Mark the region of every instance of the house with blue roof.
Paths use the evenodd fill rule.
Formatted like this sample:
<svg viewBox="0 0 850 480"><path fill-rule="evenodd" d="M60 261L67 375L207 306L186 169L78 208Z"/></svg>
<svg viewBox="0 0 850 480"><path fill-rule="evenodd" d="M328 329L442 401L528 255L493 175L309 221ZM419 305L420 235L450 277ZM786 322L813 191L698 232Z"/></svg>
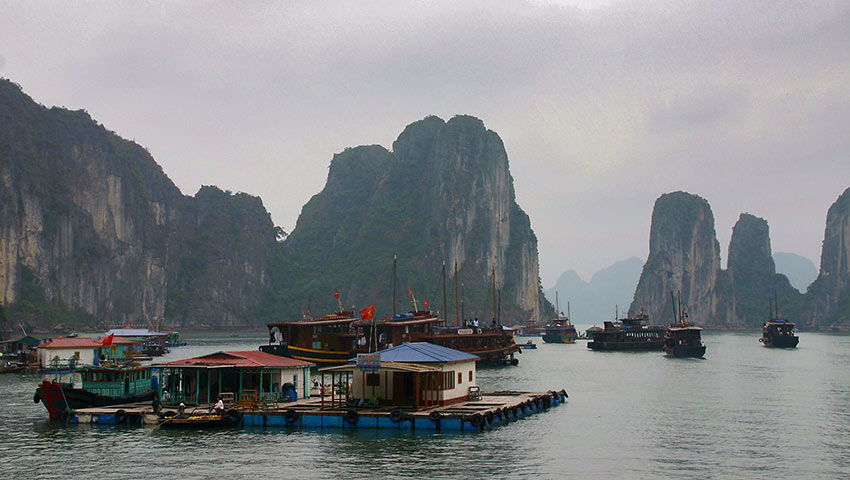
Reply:
<svg viewBox="0 0 850 480"><path fill-rule="evenodd" d="M476 361L480 358L475 355L426 342L411 342L392 347L372 354L361 354L349 360L345 365L320 369L322 385L338 386L322 392L322 408L340 408L353 399L356 403L398 406L417 410L453 404L469 400L471 392L474 397L479 391L476 382ZM345 392L339 391L338 385L343 385Z"/></svg>

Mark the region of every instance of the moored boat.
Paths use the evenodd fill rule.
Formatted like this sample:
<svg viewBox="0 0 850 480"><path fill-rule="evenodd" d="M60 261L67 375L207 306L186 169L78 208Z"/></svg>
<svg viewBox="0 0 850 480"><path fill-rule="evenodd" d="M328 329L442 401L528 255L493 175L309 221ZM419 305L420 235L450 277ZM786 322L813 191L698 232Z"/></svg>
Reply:
<svg viewBox="0 0 850 480"><path fill-rule="evenodd" d="M591 328L587 332L589 341L587 347L593 350L634 350L638 351L661 350L664 345L664 337L666 329L662 326L655 326L647 325L648 316L642 313L632 317L620 319L613 321L604 321L604 328L592 327L596 329L591 333Z"/></svg>
<svg viewBox="0 0 850 480"><path fill-rule="evenodd" d="M242 413L235 409L231 409L223 413L213 412L193 413L186 415L182 415L166 416L159 419L158 424L160 428L201 428L220 427L235 426L241 424L242 418Z"/></svg>
<svg viewBox="0 0 850 480"><path fill-rule="evenodd" d="M542 337L545 343L575 343L578 336L575 326L570 322L569 313L569 301L568 304L568 315L564 316L559 310L558 301L558 293L556 290L556 318L550 323L546 325Z"/></svg>
<svg viewBox="0 0 850 480"><path fill-rule="evenodd" d="M341 365L360 353L368 353L368 332L360 324L360 320L353 312L341 310L323 317L307 317L295 320L267 324L271 338L269 344L260 346L260 351L315 363L321 366Z"/></svg>
<svg viewBox="0 0 850 480"><path fill-rule="evenodd" d="M675 298L673 298L674 313L678 316L677 321L669 326L664 337L664 344L665 356L679 358L703 358L707 347L701 342L701 332L703 329L687 322L688 315L685 309L681 307L681 299L677 309Z"/></svg>
<svg viewBox="0 0 850 480"><path fill-rule="evenodd" d="M73 410L90 407L114 405L150 401L155 397L158 384L157 378L153 376L151 366L133 366L129 367L85 367L76 370L72 376L79 375L82 381L78 388L73 382L69 383L45 379L37 388L33 398L35 403L43 403L48 411L50 419L62 419Z"/></svg>

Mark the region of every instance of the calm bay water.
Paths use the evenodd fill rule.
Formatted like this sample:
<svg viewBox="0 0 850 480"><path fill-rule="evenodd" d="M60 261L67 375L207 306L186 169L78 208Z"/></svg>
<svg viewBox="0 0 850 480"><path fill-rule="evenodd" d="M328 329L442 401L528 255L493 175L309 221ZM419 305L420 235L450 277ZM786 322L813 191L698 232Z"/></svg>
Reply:
<svg viewBox="0 0 850 480"><path fill-rule="evenodd" d="M48 422L45 408L31 401L38 376L10 374L0 376L0 470L9 478L143 478L248 478L295 475L299 478L530 478L783 478L850 478L850 336L802 333L800 347L794 350L766 349L757 342L758 333L704 333L708 349L705 360L664 358L660 353L591 352L582 341L574 345L550 345L535 337L538 348L520 355L520 366L479 370L478 382L484 392L503 389L537 391L565 388L571 397L566 405L478 434L329 430L242 429L193 432L159 430L152 427L106 427L54 425ZM249 337L189 336L190 346L175 348L164 360L178 359L219 350L256 349L268 336L257 334Z"/></svg>

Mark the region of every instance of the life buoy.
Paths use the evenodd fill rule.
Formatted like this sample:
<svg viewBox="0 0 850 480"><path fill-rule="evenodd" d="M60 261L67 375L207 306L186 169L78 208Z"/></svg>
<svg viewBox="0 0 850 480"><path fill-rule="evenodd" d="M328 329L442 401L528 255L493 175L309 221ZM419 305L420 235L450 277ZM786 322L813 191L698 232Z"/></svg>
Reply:
<svg viewBox="0 0 850 480"><path fill-rule="evenodd" d="M485 418L488 424L492 424L494 420L494 414L492 411L488 411L485 415Z"/></svg>
<svg viewBox="0 0 850 480"><path fill-rule="evenodd" d="M513 406L511 410L515 418L518 417L518 411L520 407L518 406Z"/></svg>
<svg viewBox="0 0 850 480"><path fill-rule="evenodd" d="M481 414L479 413L475 413L477 414L472 415L469 420L470 424L475 427L480 427L482 424L484 420Z"/></svg>
<svg viewBox="0 0 850 480"><path fill-rule="evenodd" d="M288 409L285 413L285 415L284 415L286 423L290 425L295 423L298 419L299 415L298 412L293 409Z"/></svg>
<svg viewBox="0 0 850 480"><path fill-rule="evenodd" d="M123 424L127 420L127 416L125 411L123 410L117 410L114 415L116 425L117 424Z"/></svg>
<svg viewBox="0 0 850 480"><path fill-rule="evenodd" d="M395 409L390 412L390 417L391 421L395 422L399 422L402 420L403 416L403 411L400 409Z"/></svg>
<svg viewBox="0 0 850 480"><path fill-rule="evenodd" d="M436 422L440 420L442 416L443 415L439 412L437 411L433 411L429 413L429 419Z"/></svg>
<svg viewBox="0 0 850 480"><path fill-rule="evenodd" d="M764 339L763 338L759 338L759 342L764 342Z"/></svg>
<svg viewBox="0 0 850 480"><path fill-rule="evenodd" d="M562 389L560 393L562 394L564 399L567 399L568 397L568 395L565 389Z"/></svg>
<svg viewBox="0 0 850 480"><path fill-rule="evenodd" d="M358 422L359 418L359 414L357 410L353 409L350 409L346 411L344 418L349 424L354 425Z"/></svg>
<svg viewBox="0 0 850 480"><path fill-rule="evenodd" d="M37 390L34 394L33 399L34 403L38 404L39 403L41 399L40 395L38 391Z"/></svg>

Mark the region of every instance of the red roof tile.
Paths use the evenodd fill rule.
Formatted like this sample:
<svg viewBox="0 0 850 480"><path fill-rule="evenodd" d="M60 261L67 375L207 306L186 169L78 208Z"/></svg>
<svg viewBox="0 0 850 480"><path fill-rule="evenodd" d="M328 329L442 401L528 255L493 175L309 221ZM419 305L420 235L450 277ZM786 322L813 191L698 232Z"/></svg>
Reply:
<svg viewBox="0 0 850 480"><path fill-rule="evenodd" d="M286 368L311 366L315 364L300 360L271 354L259 351L220 351L208 355L158 364L160 366L221 366L252 367L282 367Z"/></svg>

